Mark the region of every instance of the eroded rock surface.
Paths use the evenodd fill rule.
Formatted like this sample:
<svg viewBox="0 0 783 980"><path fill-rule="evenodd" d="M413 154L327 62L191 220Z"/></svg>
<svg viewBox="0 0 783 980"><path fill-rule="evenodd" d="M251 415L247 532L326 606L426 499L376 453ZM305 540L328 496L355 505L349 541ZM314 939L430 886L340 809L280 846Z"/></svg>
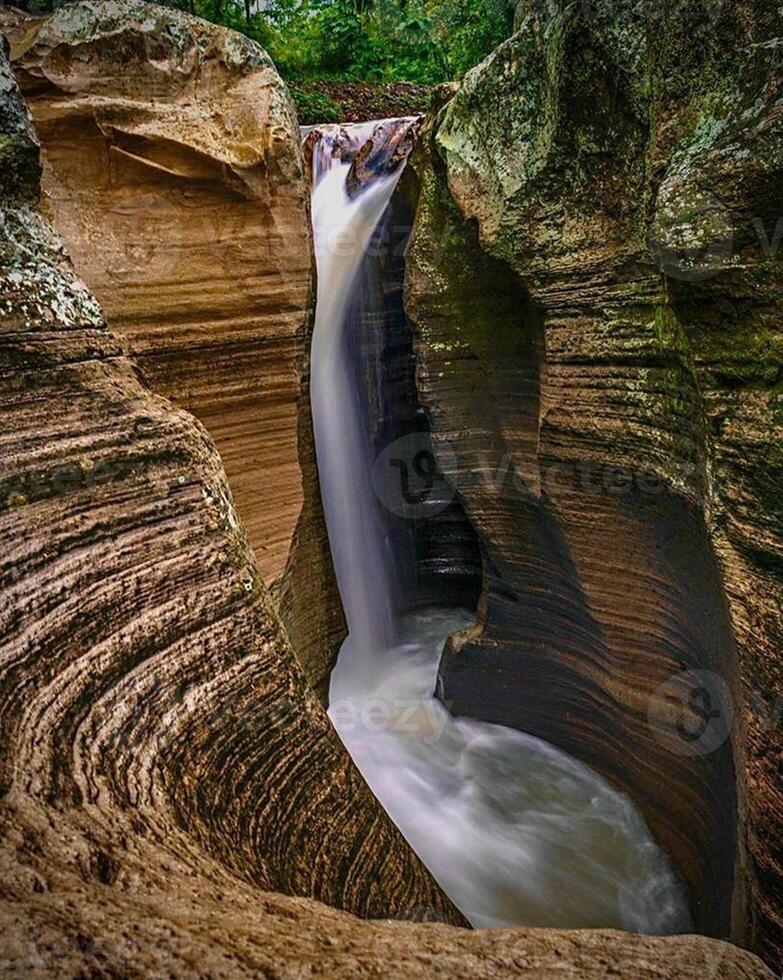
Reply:
<svg viewBox="0 0 783 980"><path fill-rule="evenodd" d="M382 916L429 908L460 921L366 789L313 696L274 613L212 443L200 423L147 389L85 286L74 276L62 247L36 207L37 151L4 61L2 79L3 144L19 163L16 186L5 193L2 214L0 393L3 419L0 530L2 541L0 723L4 890L26 887L41 895L51 873L135 891L140 880L165 881L167 865L175 876L200 875L213 866L229 890L241 880L259 887L315 897L362 914Z"/></svg>
<svg viewBox="0 0 783 980"><path fill-rule="evenodd" d="M380 175L390 175L396 172L407 160L418 138L420 127L420 118L413 118L405 121L393 120L381 123L353 156L351 166L346 181L346 188L349 196L355 196L364 188L369 180Z"/></svg>
<svg viewBox="0 0 783 980"><path fill-rule="evenodd" d="M554 742L590 763L631 794L688 884L699 928L745 942L778 967L783 940L783 784L779 771L783 574L783 439L780 392L782 282L771 239L783 205L779 10L750 3L571 4L522 0L515 35L469 75L413 158L420 181L417 222L408 256L407 309L418 331L419 385L453 482L481 540L485 569L480 630L454 639L441 667L442 697L454 710L523 728Z"/></svg>
<svg viewBox="0 0 783 980"><path fill-rule="evenodd" d="M213 445L200 423L145 387L86 287L75 277L60 242L37 209L39 151L4 56L0 51L0 146L16 166L14 183L4 182L0 202L0 395L2 467L0 474L0 789L0 968L7 977L289 975L424 977L596 976L763 979L770 976L753 956L694 936L664 941L616 933L472 932L443 925L369 923L311 900L267 891L309 894L364 915L459 919L382 814L344 753L307 685L275 618Z"/></svg>
<svg viewBox="0 0 783 980"><path fill-rule="evenodd" d="M309 546L306 568L293 556L289 570L295 595L283 605L313 683L319 684L344 629L319 505L313 456L308 446L306 393L313 267L306 186L295 110L276 70L263 50L242 36L175 11L138 2L86 3L65 6L49 18L31 23L6 14L15 70L29 101L44 151L44 186L53 218L79 273L97 297L152 388L195 414L206 425L223 459L235 499L265 581L270 585L285 569L297 523Z"/></svg>
<svg viewBox="0 0 783 980"><path fill-rule="evenodd" d="M308 303L310 254L294 114L273 66L257 46L228 31L151 6L108 4L72 4L17 39L15 71L28 95L44 151L44 188L50 196L53 218L76 263L153 385L203 417L221 450L240 505L252 497L245 519L252 539L258 541L259 566L269 578L281 571L301 502L296 451L296 336L302 331ZM271 520L274 498L280 502L277 526Z"/></svg>
<svg viewBox="0 0 783 980"><path fill-rule="evenodd" d="M0 970L8 977L324 976L600 978L767 980L769 974L755 957L697 936L661 940L618 933L497 930L480 934L442 924L368 922L294 893L313 896L365 916L459 919L368 794L311 693L272 610L213 443L198 421L148 389L36 206L39 167L36 143L4 57L0 51L0 147L18 166L13 184L4 182L0 202L0 592Z"/></svg>

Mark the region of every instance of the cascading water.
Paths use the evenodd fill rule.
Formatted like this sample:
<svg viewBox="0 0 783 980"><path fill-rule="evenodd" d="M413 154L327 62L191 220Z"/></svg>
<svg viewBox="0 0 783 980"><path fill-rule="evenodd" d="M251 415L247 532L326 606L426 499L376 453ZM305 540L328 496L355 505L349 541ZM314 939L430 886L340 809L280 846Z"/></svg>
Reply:
<svg viewBox="0 0 783 980"><path fill-rule="evenodd" d="M350 200L345 187L350 165L333 156L321 143L314 150L312 211L318 274L316 318L312 347L311 401L323 504L339 588L349 628L350 644L365 650L388 647L394 635L392 566L365 467L370 450L357 387L352 377L345 327L353 289L372 236L394 191L399 174L385 176ZM373 125L353 129L358 145L372 134ZM370 669L369 657L360 669Z"/></svg>
<svg viewBox="0 0 783 980"><path fill-rule="evenodd" d="M349 181L350 161L379 124L368 124L323 132L313 151L313 218L319 281L312 359L312 404L321 490L334 563L349 629L330 683L330 714L336 729L379 800L443 888L474 926L512 925L621 928L652 933L686 932L691 924L684 891L630 801L584 765L549 744L510 728L451 716L433 694L439 661L446 635L475 621L465 609L400 611L391 545L370 477L375 458L349 331L362 320L353 314L361 298L357 286L372 236L394 192L402 167L365 180L359 187Z"/></svg>

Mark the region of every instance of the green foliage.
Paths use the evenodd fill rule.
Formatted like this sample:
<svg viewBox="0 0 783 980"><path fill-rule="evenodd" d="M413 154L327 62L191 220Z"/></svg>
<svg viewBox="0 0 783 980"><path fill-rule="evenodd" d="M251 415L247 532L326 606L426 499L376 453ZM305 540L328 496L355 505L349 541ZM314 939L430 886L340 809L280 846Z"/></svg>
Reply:
<svg viewBox="0 0 783 980"><path fill-rule="evenodd" d="M449 66L453 77L460 77L484 58L511 34L515 4L507 0L442 0L437 4L439 29L446 41L449 57Z"/></svg>
<svg viewBox="0 0 783 980"><path fill-rule="evenodd" d="M300 123L304 125L319 123L339 122L345 118L345 112L342 104L334 100L324 93L311 89L307 89L292 83L289 88L297 108Z"/></svg>
<svg viewBox="0 0 783 980"><path fill-rule="evenodd" d="M298 79L327 78L346 80L381 80L386 73L388 39L382 36L382 26L386 18L381 9L359 0L272 0L266 14L275 34L268 50L285 76Z"/></svg>
<svg viewBox="0 0 783 980"><path fill-rule="evenodd" d="M510 33L513 17L514 0L271 0L268 16L279 32L279 43L273 42L271 52L283 70L309 77L339 77L352 80L407 81L435 84L459 76L481 60Z"/></svg>
<svg viewBox="0 0 783 980"><path fill-rule="evenodd" d="M178 0L167 0L167 5L177 7L204 19L230 28L245 34L269 50L275 42L276 32L263 12L256 10L251 0Z"/></svg>
<svg viewBox="0 0 783 980"><path fill-rule="evenodd" d="M511 33L515 0L269 0L263 12L250 12L237 0L175 0L180 5L210 20L242 30L265 46L285 77L292 81L318 79L357 81L404 81L432 84L457 78L480 61Z"/></svg>
<svg viewBox="0 0 783 980"><path fill-rule="evenodd" d="M458 78L485 57L511 33L515 0L265 0L263 11L256 8L256 0L160 0L166 5L175 7L242 32L264 46L288 80L403 81L432 84ZM40 13L61 5L65 0L16 0L17 4Z"/></svg>

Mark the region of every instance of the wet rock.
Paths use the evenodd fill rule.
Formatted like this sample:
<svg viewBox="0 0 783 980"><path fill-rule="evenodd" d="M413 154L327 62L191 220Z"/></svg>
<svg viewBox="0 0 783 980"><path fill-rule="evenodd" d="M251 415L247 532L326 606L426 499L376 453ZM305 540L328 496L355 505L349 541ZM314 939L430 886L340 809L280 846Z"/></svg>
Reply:
<svg viewBox="0 0 783 980"><path fill-rule="evenodd" d="M380 175L392 175L407 160L415 145L420 129L420 119L390 120L379 125L353 158L352 165L346 179L346 186L349 196L353 197L360 192L369 180Z"/></svg>
<svg viewBox="0 0 783 980"><path fill-rule="evenodd" d="M323 164L327 164L329 160L338 159L342 162L348 162L354 159L360 148L358 139L349 128L341 126L323 126L303 129L304 137L302 144L305 161L311 185L318 167L314 154L321 158Z"/></svg>

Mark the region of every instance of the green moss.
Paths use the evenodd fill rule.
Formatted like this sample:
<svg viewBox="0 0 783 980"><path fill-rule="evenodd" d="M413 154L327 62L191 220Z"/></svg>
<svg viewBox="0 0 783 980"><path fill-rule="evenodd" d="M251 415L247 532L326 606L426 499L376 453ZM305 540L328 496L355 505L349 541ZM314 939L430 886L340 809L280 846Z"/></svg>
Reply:
<svg viewBox="0 0 783 980"><path fill-rule="evenodd" d="M653 322L658 348L661 353L675 353L690 358L690 346L686 332L672 308L667 303L660 303L654 307L654 318Z"/></svg>

